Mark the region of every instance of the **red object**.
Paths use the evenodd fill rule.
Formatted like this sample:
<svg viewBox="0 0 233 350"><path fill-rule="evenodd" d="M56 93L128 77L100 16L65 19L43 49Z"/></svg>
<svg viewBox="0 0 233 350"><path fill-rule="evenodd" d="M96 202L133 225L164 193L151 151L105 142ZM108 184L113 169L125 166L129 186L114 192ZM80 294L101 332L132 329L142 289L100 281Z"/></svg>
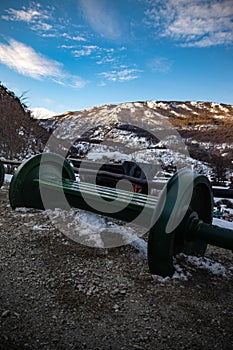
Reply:
<svg viewBox="0 0 233 350"><path fill-rule="evenodd" d="M133 188L133 192L140 193L142 193L142 189L140 186L139 188L137 184L133 184L132 186Z"/></svg>

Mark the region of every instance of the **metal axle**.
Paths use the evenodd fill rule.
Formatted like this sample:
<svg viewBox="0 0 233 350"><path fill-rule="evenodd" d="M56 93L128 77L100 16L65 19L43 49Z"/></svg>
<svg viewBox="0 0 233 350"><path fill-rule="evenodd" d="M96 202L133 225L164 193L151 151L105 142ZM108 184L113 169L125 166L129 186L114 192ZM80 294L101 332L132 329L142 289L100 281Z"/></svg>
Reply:
<svg viewBox="0 0 233 350"><path fill-rule="evenodd" d="M61 156L50 153L35 156L21 164L11 180L9 194L10 203L12 208L21 207L30 207L39 209L60 207L68 209L66 205L112 217L128 222L138 219L137 223L142 226L148 228L149 233L148 240L148 261L150 273L165 276L172 276L174 271L173 260L174 255L181 252L193 255L204 255L208 243L227 249L233 249L233 230L224 229L211 225L213 212L213 194L209 180L204 175L194 174L191 170L184 169L176 173L166 184L159 197L144 195L87 183L77 182L71 165ZM126 204L123 209L117 210L122 204ZM92 203L95 203L95 209L93 209Z"/></svg>

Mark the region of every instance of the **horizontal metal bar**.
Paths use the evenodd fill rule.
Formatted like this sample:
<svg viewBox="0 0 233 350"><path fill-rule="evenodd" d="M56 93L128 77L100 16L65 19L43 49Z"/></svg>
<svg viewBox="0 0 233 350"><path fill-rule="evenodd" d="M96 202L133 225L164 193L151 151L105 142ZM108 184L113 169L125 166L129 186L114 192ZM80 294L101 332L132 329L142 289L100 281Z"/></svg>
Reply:
<svg viewBox="0 0 233 350"><path fill-rule="evenodd" d="M126 179L130 181L135 183L136 180L138 184L146 184L148 183L146 179L136 178L132 176L116 173L114 173L109 171L99 170L97 173L96 170L84 168L82 169L81 174L79 168L75 168L74 166L73 170L81 175L83 175L85 178L86 173L87 175L100 176L107 176L115 179L118 180Z"/></svg>
<svg viewBox="0 0 233 350"><path fill-rule="evenodd" d="M23 162L22 161L10 160L1 159L1 162L4 164L15 165L19 165Z"/></svg>
<svg viewBox="0 0 233 350"><path fill-rule="evenodd" d="M64 193L68 203L72 207L84 210L125 221L126 222L131 222L137 218L137 224L143 227L149 227L152 216L156 208L156 202L150 205L146 203L139 202L132 197L129 201L127 199L117 198L115 199L112 194L106 195L108 194L101 195L106 202L101 202L94 192L83 189L85 195L83 198L83 192L66 184L53 181L34 179L33 182L38 186L43 189L43 195L47 196L48 200L46 204L47 208L49 208L51 203L52 207L56 206L61 207L66 207L66 203L64 203L64 198L60 197L59 193ZM138 221L138 216L143 210L143 215Z"/></svg>
<svg viewBox="0 0 233 350"><path fill-rule="evenodd" d="M195 232L193 238L198 240L199 239L211 245L213 245L221 248L228 249L233 251L233 230L225 228L220 227L215 225L210 225L200 221L198 228Z"/></svg>
<svg viewBox="0 0 233 350"><path fill-rule="evenodd" d="M74 181L68 180L64 180L64 179L60 182L52 180L53 181L47 180L35 179L34 182L38 182L40 185L48 187L55 188L62 190L66 193L73 194L77 196L81 196L83 192L83 194L94 198L94 197L98 199L94 191L97 191L100 196L105 199L110 201L114 200L126 204L130 203L137 206L155 208L156 204L157 204L158 198L154 196L148 196L132 192L128 192L123 190L118 190L91 184L87 183L79 183Z"/></svg>
<svg viewBox="0 0 233 350"><path fill-rule="evenodd" d="M124 171L122 163L118 164L112 163L103 163L92 161L76 159L74 158L68 157L67 160L72 163L77 170L78 172L80 167L82 164L82 168L92 170L96 169L97 170L101 168L103 172L104 171L109 171L113 173L123 173Z"/></svg>
<svg viewBox="0 0 233 350"><path fill-rule="evenodd" d="M226 189L212 188L214 197L218 197L227 198L233 199L233 189Z"/></svg>
<svg viewBox="0 0 233 350"><path fill-rule="evenodd" d="M82 189L80 190L97 191L99 194L104 195L109 195L113 198L112 199L120 196L122 198L126 198L124 199L129 200L132 198L138 202L140 202L144 204L147 203L154 205L157 203L158 199L156 196L150 196L139 193L126 191L125 190L112 188L107 187L89 183L72 181L64 179L63 180L63 184L68 184L68 186L72 186L73 188Z"/></svg>

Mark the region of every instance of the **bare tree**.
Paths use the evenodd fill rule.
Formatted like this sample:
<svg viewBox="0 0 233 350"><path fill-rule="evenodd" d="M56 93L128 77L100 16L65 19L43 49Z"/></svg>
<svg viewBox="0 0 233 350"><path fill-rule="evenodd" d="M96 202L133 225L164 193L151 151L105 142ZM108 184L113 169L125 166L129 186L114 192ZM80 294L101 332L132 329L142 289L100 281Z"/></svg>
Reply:
<svg viewBox="0 0 233 350"><path fill-rule="evenodd" d="M210 156L210 161L213 169L213 173L212 182L217 185L223 184L227 179L226 178L227 170L227 166L226 162L222 156L216 153L212 153Z"/></svg>

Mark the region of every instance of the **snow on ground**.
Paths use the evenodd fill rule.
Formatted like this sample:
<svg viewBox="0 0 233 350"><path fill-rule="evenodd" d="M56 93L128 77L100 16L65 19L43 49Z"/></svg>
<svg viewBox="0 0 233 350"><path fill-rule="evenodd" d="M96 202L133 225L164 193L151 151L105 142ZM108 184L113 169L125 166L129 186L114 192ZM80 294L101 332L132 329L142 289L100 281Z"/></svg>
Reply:
<svg viewBox="0 0 233 350"><path fill-rule="evenodd" d="M13 175L9 174L5 174L5 178L3 179L7 182L10 182L12 178Z"/></svg>
<svg viewBox="0 0 233 350"><path fill-rule="evenodd" d="M219 197L214 197L214 201L217 202L218 202L224 199L225 198ZM227 198L227 200L231 202L232 203L233 203L233 199Z"/></svg>
<svg viewBox="0 0 233 350"><path fill-rule="evenodd" d="M87 237L95 247L104 248L105 246L102 236L104 234L113 234L121 239L124 244L129 244L135 248L138 252L138 257L141 259L147 259L147 243L144 238L138 237L138 232L131 227L125 226L120 223L109 221L109 218L103 218L95 214L77 211L76 210L75 226L79 230L72 230L72 239L79 242L79 238L74 236L78 232L79 235ZM213 261L210 259L203 257L187 256L183 254L179 254L174 260L175 271L172 277L172 279L185 280L190 279L194 270L200 269L204 269L212 274L227 278L233 276L233 267L227 268L218 262ZM214 224L219 226L233 229L233 223L218 219L214 219ZM63 217L67 214L59 209L54 211L55 217ZM153 276L153 278L160 282L165 282L171 279L170 277L163 278L159 276ZM51 218L51 211L48 212ZM40 227L35 229L41 229Z"/></svg>
<svg viewBox="0 0 233 350"><path fill-rule="evenodd" d="M213 225L219 226L220 227L229 229L233 230L233 222L228 221L216 218L213 218Z"/></svg>
<svg viewBox="0 0 233 350"><path fill-rule="evenodd" d="M215 275L222 276L226 277L232 275L232 268L226 268L221 264L217 262L215 262L210 259L203 257L189 256L184 256L187 262L192 264L193 266L198 268L207 270L213 274Z"/></svg>
<svg viewBox="0 0 233 350"><path fill-rule="evenodd" d="M141 259L147 259L147 242L138 234L138 230L121 222L109 220L109 218L104 218L92 213L76 210L78 209L71 208L70 210L66 211L60 209L41 211L41 215L48 215L53 223L68 222L68 231L73 233L72 235L68 234L66 235L72 240L95 247L104 248L106 247L103 237L107 234L113 237L118 237L125 244L129 244L135 248L138 252L138 257ZM210 273L224 277L229 277L233 275L233 267L227 268L219 263L203 257L185 256L187 255L181 254L174 259L175 272L172 277L173 279L188 280L192 275L192 271L195 269L205 269ZM233 230L233 222L229 222L221 219L213 218L213 225L215 225ZM25 216L33 216L30 208L17 208L16 212L21 213ZM38 225L35 223L32 229L39 232L47 229L46 225ZM170 279L168 277L162 278L158 276L153 277L162 283ZM12 179L12 175L5 175L5 181L8 182ZM59 223L57 227L59 230Z"/></svg>
<svg viewBox="0 0 233 350"><path fill-rule="evenodd" d="M130 155L124 154L118 151L113 151L107 153L108 160L120 161L126 161L124 160L131 161L132 159L132 157ZM93 161L102 161L106 156L106 151L101 152L99 151L90 151L87 156L87 159Z"/></svg>
<svg viewBox="0 0 233 350"><path fill-rule="evenodd" d="M142 230L138 230L130 225L124 224L116 220L112 220L107 217L103 217L96 214L72 208L67 211L65 211L58 208L54 210L46 210L45 214L49 216L54 225L69 238L79 243L93 247L100 248L106 248L113 247L134 243L141 256L145 256L145 248L142 241L136 242Z"/></svg>

